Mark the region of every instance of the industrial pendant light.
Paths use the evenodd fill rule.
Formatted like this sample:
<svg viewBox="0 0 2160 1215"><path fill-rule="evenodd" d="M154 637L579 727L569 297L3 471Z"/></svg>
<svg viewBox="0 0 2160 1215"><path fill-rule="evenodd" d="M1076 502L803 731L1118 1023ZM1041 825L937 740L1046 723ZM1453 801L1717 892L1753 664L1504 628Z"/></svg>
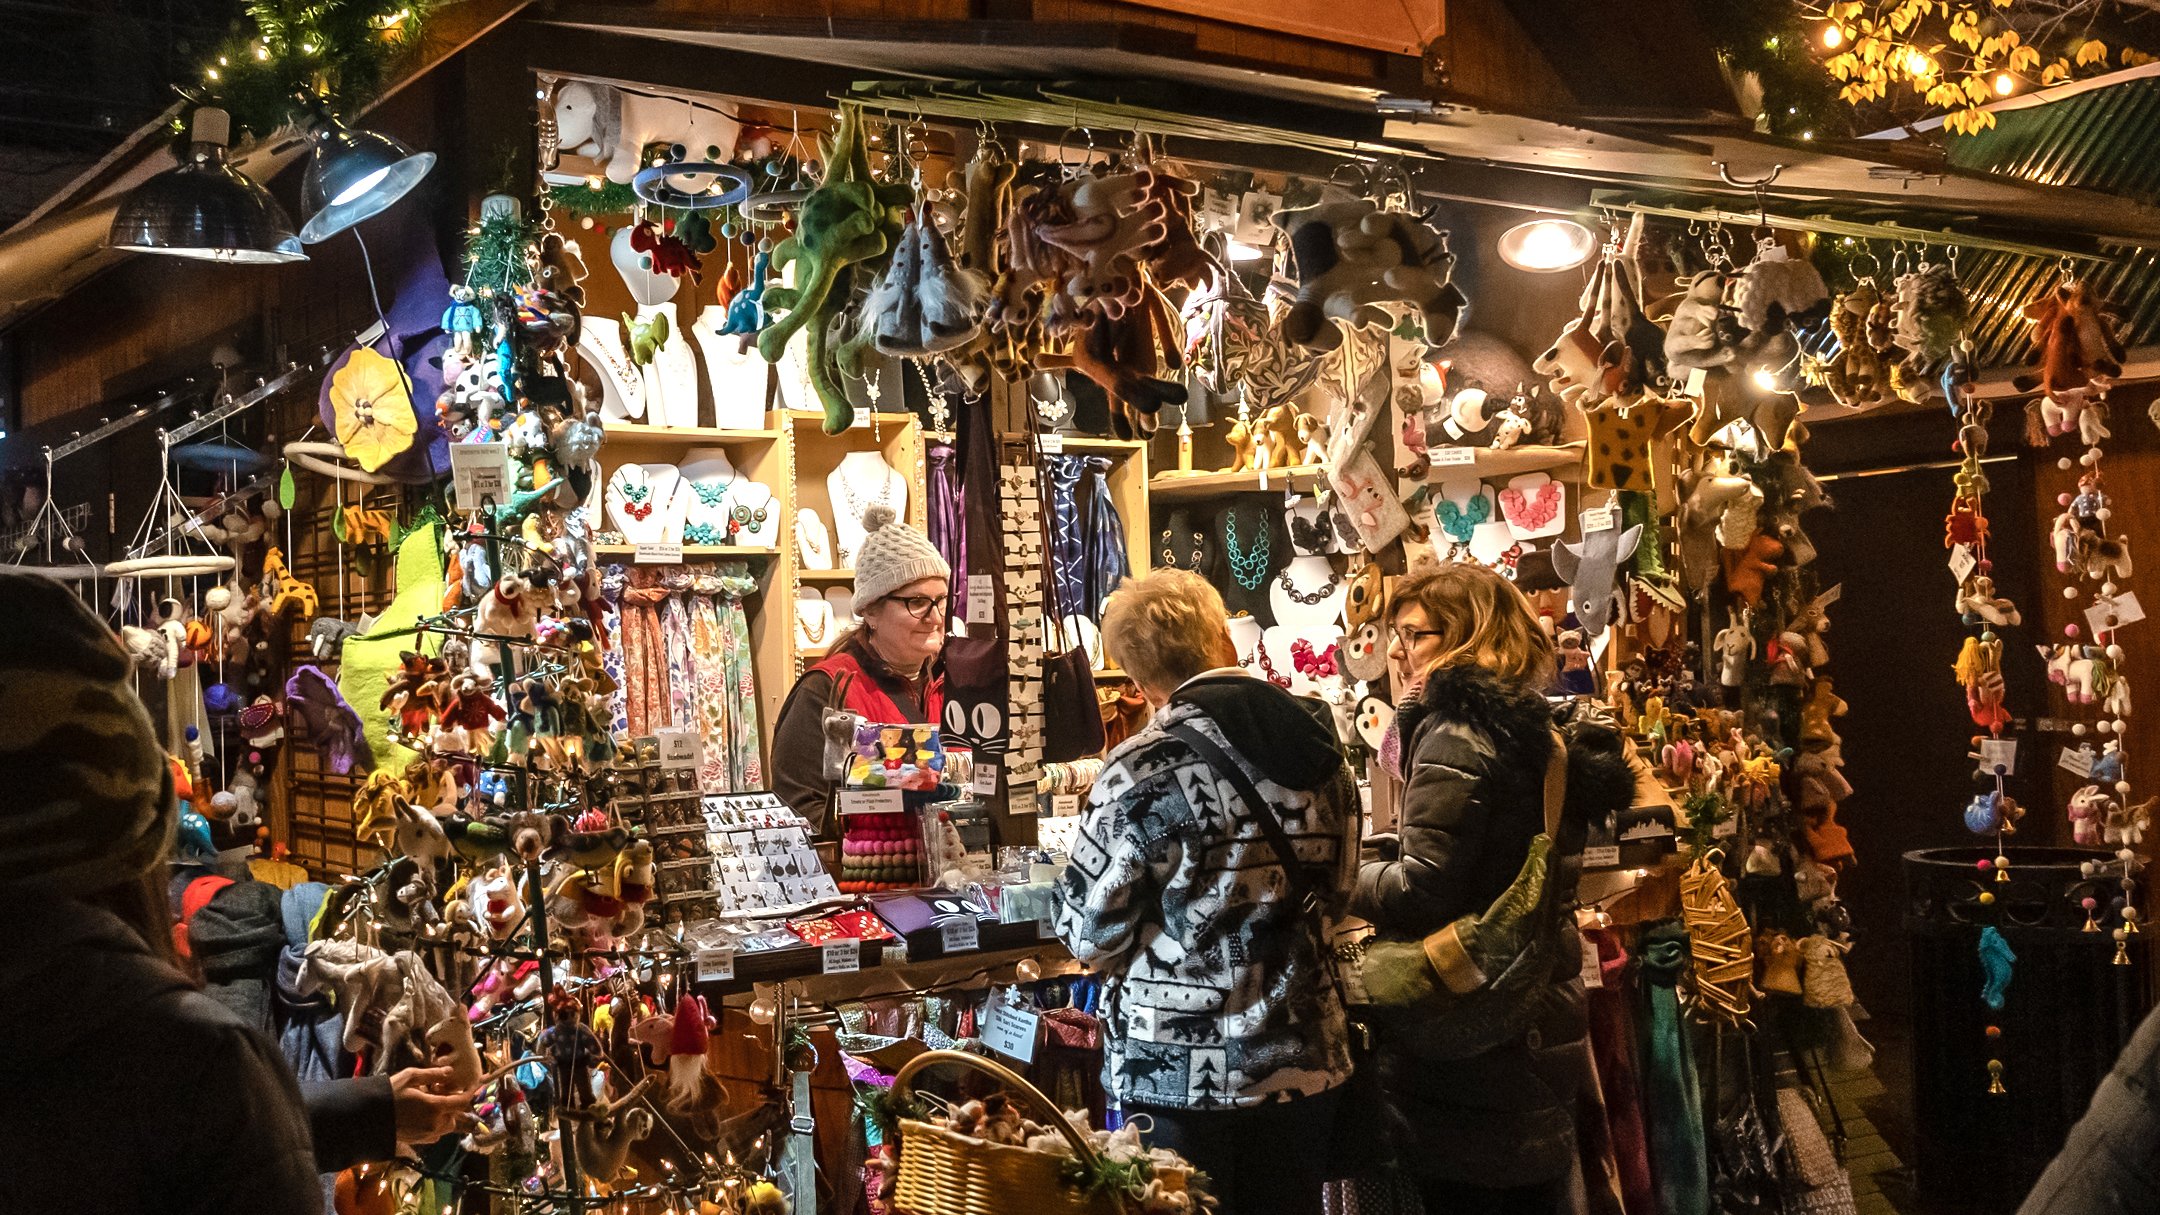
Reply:
<svg viewBox="0 0 2160 1215"><path fill-rule="evenodd" d="M327 110L321 110L308 131L313 150L302 180L302 202L306 220L299 236L305 244L319 243L390 208L428 173L437 160L434 152L414 152L399 141L374 131L349 129Z"/></svg>
<svg viewBox="0 0 2160 1215"><path fill-rule="evenodd" d="M227 161L231 119L223 109L205 107L195 110L191 122L191 145L178 167L161 173L135 188L120 203L107 238L108 247L148 253L248 264L273 264L306 259L289 217L267 190Z"/></svg>
<svg viewBox="0 0 2160 1215"><path fill-rule="evenodd" d="M1596 236L1584 225L1563 217L1540 217L1510 228L1499 237L1498 252L1503 261L1516 269L1536 273L1558 272L1575 268L1587 262L1598 246Z"/></svg>

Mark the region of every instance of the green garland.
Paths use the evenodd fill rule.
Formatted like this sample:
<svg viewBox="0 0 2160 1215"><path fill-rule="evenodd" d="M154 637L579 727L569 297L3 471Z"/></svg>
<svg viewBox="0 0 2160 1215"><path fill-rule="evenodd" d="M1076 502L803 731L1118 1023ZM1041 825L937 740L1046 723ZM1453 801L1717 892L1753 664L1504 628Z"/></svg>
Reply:
<svg viewBox="0 0 2160 1215"><path fill-rule="evenodd" d="M576 216L607 216L627 214L637 205L638 199L632 187L626 183L617 183L603 178L596 187L588 182L549 186L548 200L551 207Z"/></svg>
<svg viewBox="0 0 2160 1215"><path fill-rule="evenodd" d="M197 79L178 88L184 97L197 104L216 104L230 113L237 133L244 131L261 140L308 117L299 93L333 97L344 107L355 108L377 96L399 59L417 43L419 31L438 0L249 0L245 8L247 21L206 60Z"/></svg>
<svg viewBox="0 0 2160 1215"><path fill-rule="evenodd" d="M539 238L539 225L520 216L488 215L469 233L464 258L467 284L477 288L505 290L530 284L533 275L527 255Z"/></svg>

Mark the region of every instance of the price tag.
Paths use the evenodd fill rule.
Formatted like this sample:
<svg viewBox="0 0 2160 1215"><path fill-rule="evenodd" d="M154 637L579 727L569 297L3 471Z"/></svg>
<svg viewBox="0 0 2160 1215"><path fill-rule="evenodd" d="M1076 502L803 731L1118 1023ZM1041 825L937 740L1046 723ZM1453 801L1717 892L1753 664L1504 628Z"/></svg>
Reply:
<svg viewBox="0 0 2160 1215"><path fill-rule="evenodd" d="M728 947L697 950L694 956L696 979L700 982L721 982L733 980L735 972L735 951Z"/></svg>
<svg viewBox="0 0 2160 1215"><path fill-rule="evenodd" d="M1032 1062L1040 1027L1040 1017L1037 1013L1012 1006L1001 1000L994 999L981 1035L983 1044L998 1053L1025 1063Z"/></svg>
<svg viewBox="0 0 2160 1215"><path fill-rule="evenodd" d="M861 941L855 938L840 938L828 942L821 948L821 973L829 975L859 972L861 965Z"/></svg>
<svg viewBox="0 0 2160 1215"><path fill-rule="evenodd" d="M1056 939L1055 927L1052 919L1046 917L1035 921L1039 940L1047 940Z"/></svg>
<svg viewBox="0 0 2160 1215"><path fill-rule="evenodd" d="M1949 567L1955 579L1962 585L1977 567L1978 562L1968 545L1960 543L1954 546L1949 559Z"/></svg>
<svg viewBox="0 0 2160 1215"><path fill-rule="evenodd" d="M1736 819L1729 817L1714 824L1712 831L1713 838L1730 838L1738 835L1739 828Z"/></svg>
<svg viewBox="0 0 2160 1215"><path fill-rule="evenodd" d="M1478 448L1466 446L1445 446L1428 448L1426 454L1433 467L1464 467L1476 465Z"/></svg>
<svg viewBox="0 0 2160 1215"><path fill-rule="evenodd" d="M2015 739L1984 739L1979 742L1983 767L1986 771L2006 776L2015 775L2017 747Z"/></svg>
<svg viewBox="0 0 2160 1215"><path fill-rule="evenodd" d="M1582 855L1582 864L1585 869L1616 868L1620 865L1620 850L1617 844L1599 847L1586 847Z"/></svg>
<svg viewBox="0 0 2160 1215"><path fill-rule="evenodd" d="M1066 817L1078 815L1081 809L1081 796L1077 794L1052 794L1051 807L1053 817Z"/></svg>
<svg viewBox="0 0 2160 1215"><path fill-rule="evenodd" d="M997 791L999 770L997 764L978 762L973 769L971 792L978 797L994 797Z"/></svg>
<svg viewBox="0 0 2160 1215"><path fill-rule="evenodd" d="M683 547L680 541L663 543L639 543L635 546L634 557L634 564L680 564L683 559Z"/></svg>
<svg viewBox="0 0 2160 1215"><path fill-rule="evenodd" d="M993 576L985 574L970 574L967 585L968 599L965 624L995 624L995 589Z"/></svg>
<svg viewBox="0 0 2160 1215"><path fill-rule="evenodd" d="M656 731L660 762L663 769L701 769L703 758L703 737L695 730L676 728Z"/></svg>
<svg viewBox="0 0 2160 1215"><path fill-rule="evenodd" d="M1685 385L1684 394L1697 400L1701 399L1707 386L1707 371L1702 368L1695 368L1690 370Z"/></svg>
<svg viewBox="0 0 2160 1215"><path fill-rule="evenodd" d="M1043 454L1062 454L1064 450L1065 435L1061 432L1055 431L1050 431L1039 434L1038 443Z"/></svg>
<svg viewBox="0 0 2160 1215"><path fill-rule="evenodd" d="M2098 598L2085 613L2091 632L2096 635L2142 620L2144 615L2134 592L2126 592L2116 596Z"/></svg>
<svg viewBox="0 0 2160 1215"><path fill-rule="evenodd" d="M1580 517L1581 530L1585 535L1613 530L1616 525L1616 511L1612 506L1608 505L1584 510Z"/></svg>
<svg viewBox="0 0 2160 1215"><path fill-rule="evenodd" d="M1602 988L1602 961L1597 945L1586 935L1580 938L1583 955L1580 976L1585 987L1591 989Z"/></svg>
<svg viewBox="0 0 2160 1215"><path fill-rule="evenodd" d="M498 504L507 504L510 493L509 457L506 445L499 443L478 444L457 443L450 446L454 492L460 509L476 509L484 497L491 498Z"/></svg>
<svg viewBox="0 0 2160 1215"><path fill-rule="evenodd" d="M2090 778L2096 758L2095 754L2089 746L2081 745L2074 748L2066 748L2062 751L2058 760L2058 766L2082 779Z"/></svg>
<svg viewBox="0 0 2160 1215"><path fill-rule="evenodd" d="M949 918L940 924L941 945L943 953L949 955L962 952L971 952L980 949L978 920L971 916Z"/></svg>
<svg viewBox="0 0 2160 1215"><path fill-rule="evenodd" d="M905 807L902 792L897 789L851 789L839 791L837 799L839 811L842 815L863 814L896 814L904 812Z"/></svg>

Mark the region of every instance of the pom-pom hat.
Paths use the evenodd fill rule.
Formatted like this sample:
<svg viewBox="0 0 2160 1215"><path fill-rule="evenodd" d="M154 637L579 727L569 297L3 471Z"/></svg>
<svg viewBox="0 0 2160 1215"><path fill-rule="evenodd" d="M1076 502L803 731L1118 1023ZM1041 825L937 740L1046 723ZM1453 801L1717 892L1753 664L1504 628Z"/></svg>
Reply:
<svg viewBox="0 0 2160 1215"><path fill-rule="evenodd" d="M867 533L855 557L855 599L858 614L877 601L914 582L930 578L951 579L951 566L921 532L897 520L894 510L881 503L870 506L863 514L863 524Z"/></svg>

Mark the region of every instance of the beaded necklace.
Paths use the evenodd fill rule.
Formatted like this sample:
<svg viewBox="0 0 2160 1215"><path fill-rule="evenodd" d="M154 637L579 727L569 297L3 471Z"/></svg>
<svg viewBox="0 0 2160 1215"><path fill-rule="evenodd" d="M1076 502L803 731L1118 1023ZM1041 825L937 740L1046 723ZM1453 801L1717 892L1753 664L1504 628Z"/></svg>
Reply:
<svg viewBox="0 0 2160 1215"><path fill-rule="evenodd" d="M1279 575L1279 585L1289 598L1302 605L1309 606L1320 604L1333 594L1340 584L1342 576L1340 572L1332 571L1326 583L1318 589L1310 592L1305 591L1296 586L1287 567Z"/></svg>
<svg viewBox="0 0 2160 1215"><path fill-rule="evenodd" d="M1270 558L1270 532L1264 525L1252 545L1242 551L1236 527L1237 510L1233 508L1225 514L1226 553L1232 574L1238 585L1248 591L1257 591L1266 580Z"/></svg>

